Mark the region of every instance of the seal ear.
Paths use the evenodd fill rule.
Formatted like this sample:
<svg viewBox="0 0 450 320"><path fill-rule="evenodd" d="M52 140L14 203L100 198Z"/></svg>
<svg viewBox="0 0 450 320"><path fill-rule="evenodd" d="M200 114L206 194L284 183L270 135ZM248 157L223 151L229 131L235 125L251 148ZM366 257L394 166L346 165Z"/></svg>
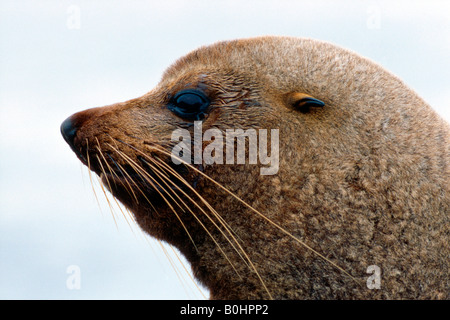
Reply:
<svg viewBox="0 0 450 320"><path fill-rule="evenodd" d="M287 95L287 101L288 105L289 105L303 113L307 113L309 111L310 107L322 107L326 104L324 102L309 95L304 93L296 92L292 92Z"/></svg>

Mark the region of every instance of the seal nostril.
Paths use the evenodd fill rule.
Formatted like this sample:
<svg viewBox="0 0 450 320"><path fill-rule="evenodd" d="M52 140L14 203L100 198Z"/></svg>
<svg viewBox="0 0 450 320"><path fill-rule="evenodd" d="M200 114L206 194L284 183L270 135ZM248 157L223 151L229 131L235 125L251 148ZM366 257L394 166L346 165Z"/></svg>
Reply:
<svg viewBox="0 0 450 320"><path fill-rule="evenodd" d="M73 147L75 135L76 135L77 129L73 124L73 122L70 117L69 117L62 123L60 128L61 132L62 135L66 142L72 147Z"/></svg>

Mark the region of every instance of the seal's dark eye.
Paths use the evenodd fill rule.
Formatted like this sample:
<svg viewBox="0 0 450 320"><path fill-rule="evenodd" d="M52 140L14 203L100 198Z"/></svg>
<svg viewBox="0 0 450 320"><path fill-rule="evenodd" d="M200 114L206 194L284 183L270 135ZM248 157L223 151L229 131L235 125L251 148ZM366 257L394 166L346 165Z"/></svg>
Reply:
<svg viewBox="0 0 450 320"><path fill-rule="evenodd" d="M177 115L183 118L191 120L199 120L204 117L204 113L209 106L210 102L203 92L196 90L184 90L177 93L171 100L167 108Z"/></svg>

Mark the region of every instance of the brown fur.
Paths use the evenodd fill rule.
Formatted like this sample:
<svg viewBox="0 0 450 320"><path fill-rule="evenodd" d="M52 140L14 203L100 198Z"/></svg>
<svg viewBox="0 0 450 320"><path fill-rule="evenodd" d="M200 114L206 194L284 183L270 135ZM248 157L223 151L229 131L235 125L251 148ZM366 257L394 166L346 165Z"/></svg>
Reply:
<svg viewBox="0 0 450 320"><path fill-rule="evenodd" d="M178 61L166 71L158 86L142 97L122 103L80 112L70 118L77 130L73 146L82 161L89 164L115 196L131 210L142 229L152 236L175 245L191 264L195 277L210 290L211 299L255 299L271 297L277 299L449 299L450 128L416 93L397 78L372 62L353 53L330 44L312 40L281 37L260 37L219 43L198 49ZM168 155L158 151L158 146L170 152L172 131L188 123L167 110L168 98L184 88L200 88L211 98L211 110L203 123L203 129L251 128L278 129L280 142L279 170L276 175L260 175L259 165L194 165L264 215L266 220L195 170L189 169L180 173L220 215L228 227L206 209L206 205L186 185L177 193L187 205L166 204L158 193L132 183L130 178L107 176L99 163L117 170L117 163L125 167L127 162L118 150L140 165L144 155L170 162ZM326 106L299 113L293 102L298 94L307 94L324 102ZM370 290L366 285L370 264L381 268L381 288ZM281 230L278 225L308 246L304 246ZM242 250L235 244L233 238L240 242Z"/></svg>

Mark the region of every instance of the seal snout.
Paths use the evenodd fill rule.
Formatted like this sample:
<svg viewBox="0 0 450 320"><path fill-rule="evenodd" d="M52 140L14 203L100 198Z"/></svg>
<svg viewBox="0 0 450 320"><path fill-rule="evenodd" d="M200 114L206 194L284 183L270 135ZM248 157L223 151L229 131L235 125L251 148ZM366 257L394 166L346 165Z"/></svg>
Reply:
<svg viewBox="0 0 450 320"><path fill-rule="evenodd" d="M64 139L69 145L72 150L83 163L85 164L87 163L86 159L82 153L80 148L76 146L75 142L75 138L79 129L79 128L76 124L73 118L75 116L72 116L63 121L63 122L60 127L60 130L62 135Z"/></svg>
<svg viewBox="0 0 450 320"><path fill-rule="evenodd" d="M76 135L77 129L74 125L73 121L72 121L71 117L70 117L63 121L63 122L60 127L61 133L65 141L73 148L75 135Z"/></svg>

